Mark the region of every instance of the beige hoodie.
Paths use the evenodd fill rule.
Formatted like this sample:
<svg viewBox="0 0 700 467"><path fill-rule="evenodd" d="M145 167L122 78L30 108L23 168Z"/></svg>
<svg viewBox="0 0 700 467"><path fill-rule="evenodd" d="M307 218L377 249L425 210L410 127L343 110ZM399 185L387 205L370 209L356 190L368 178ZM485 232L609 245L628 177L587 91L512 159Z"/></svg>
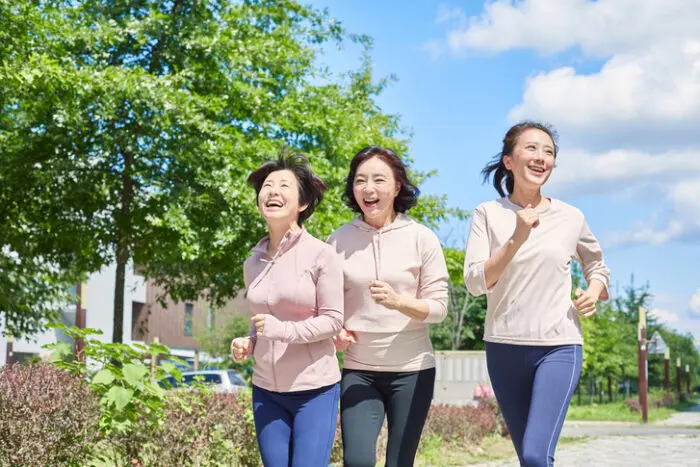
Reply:
<svg viewBox="0 0 700 467"><path fill-rule="evenodd" d="M411 371L434 367L434 359L428 333L428 323L440 323L447 315L448 287L448 272L440 243L436 235L429 229L400 213L391 225L377 229L358 218L335 231L328 240L343 260L345 329L355 332L358 343L350 346L345 357L345 368L381 371ZM398 294L426 300L430 311L425 321L415 320L398 311L389 309L374 302L370 296L369 285L372 280L386 281Z"/></svg>

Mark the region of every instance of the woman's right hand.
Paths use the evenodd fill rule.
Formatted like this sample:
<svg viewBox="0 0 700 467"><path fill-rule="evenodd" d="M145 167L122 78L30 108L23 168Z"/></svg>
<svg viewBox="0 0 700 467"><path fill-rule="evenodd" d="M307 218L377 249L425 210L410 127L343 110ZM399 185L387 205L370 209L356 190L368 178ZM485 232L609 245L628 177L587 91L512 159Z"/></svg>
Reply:
<svg viewBox="0 0 700 467"><path fill-rule="evenodd" d="M539 214L535 211L529 203L527 206L516 213L516 225L513 237L513 241L519 244L524 243L528 238L532 229L537 227L539 224Z"/></svg>
<svg viewBox="0 0 700 467"><path fill-rule="evenodd" d="M236 363L240 363L246 360L252 356L253 352L253 340L249 337L240 337L232 340L230 347L232 357Z"/></svg>
<svg viewBox="0 0 700 467"><path fill-rule="evenodd" d="M350 344L356 343L355 334L351 331L347 330L343 328L338 335L334 336L333 339L337 351L344 352L348 348Z"/></svg>

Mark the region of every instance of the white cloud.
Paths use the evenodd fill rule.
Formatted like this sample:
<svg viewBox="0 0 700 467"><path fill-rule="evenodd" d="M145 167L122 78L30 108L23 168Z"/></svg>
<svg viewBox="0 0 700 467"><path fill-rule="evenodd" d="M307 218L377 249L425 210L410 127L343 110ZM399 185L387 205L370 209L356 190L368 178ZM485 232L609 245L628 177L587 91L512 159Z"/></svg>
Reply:
<svg viewBox="0 0 700 467"><path fill-rule="evenodd" d="M440 24L441 23L450 22L454 20L458 20L458 27L462 27L466 19L465 15L461 9L457 7L451 7L447 5L440 5L437 14L436 23Z"/></svg>
<svg viewBox="0 0 700 467"><path fill-rule="evenodd" d="M700 317L700 289L698 289L691 298L690 303L690 307L691 311L699 317Z"/></svg>
<svg viewBox="0 0 700 467"><path fill-rule="evenodd" d="M597 73L581 74L570 66L540 73L528 79L521 103L511 110L509 117L512 122L528 118L544 119L554 122L564 136L584 146L588 141L604 139L612 143L621 141L620 134L632 136L628 144L645 147L660 137L664 144L677 145L686 141L697 141L697 128L700 123L700 39L650 48L639 54L614 55Z"/></svg>
<svg viewBox="0 0 700 467"><path fill-rule="evenodd" d="M697 18L700 14L700 2L693 0L642 1L636 0L517 0L499 0L486 2L482 16L470 18L448 33L448 42L454 54L461 54L474 50L498 52L515 49L532 49L542 53L556 53L578 46L587 55L606 57L617 53L643 50L653 45L678 39L697 32Z"/></svg>
<svg viewBox="0 0 700 467"><path fill-rule="evenodd" d="M649 312L660 321L667 324L675 323L680 320L679 316L675 313L663 309L655 308Z"/></svg>
<svg viewBox="0 0 700 467"><path fill-rule="evenodd" d="M629 230L611 233L609 245L659 244L700 238L700 35L700 0L640 1L636 0L496 0L486 2L480 15L468 18L453 9L443 6L438 15L442 22L450 25L444 41L455 56L476 52L497 52L520 49L549 55L573 50L583 58L605 59L598 71L584 73L569 65L571 59L561 55L561 65L535 73L526 80L521 102L511 109L508 120L536 119L553 123L561 135L561 157L550 183L552 191L565 196L603 193L652 198L656 210Z"/></svg>

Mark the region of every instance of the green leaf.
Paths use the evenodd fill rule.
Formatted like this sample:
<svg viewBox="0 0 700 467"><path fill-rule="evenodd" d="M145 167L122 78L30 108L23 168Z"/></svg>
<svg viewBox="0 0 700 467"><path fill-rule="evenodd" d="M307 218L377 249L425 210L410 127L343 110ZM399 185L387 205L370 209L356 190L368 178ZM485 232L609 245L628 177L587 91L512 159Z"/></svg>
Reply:
<svg viewBox="0 0 700 467"><path fill-rule="evenodd" d="M123 375L126 382L131 385L137 385L148 374L149 370L145 365L139 364L125 364L122 370Z"/></svg>
<svg viewBox="0 0 700 467"><path fill-rule="evenodd" d="M115 379L114 373L108 369L103 369L94 376L92 380L92 384L97 384L110 385Z"/></svg>
<svg viewBox="0 0 700 467"><path fill-rule="evenodd" d="M131 401L133 397L133 391L124 388L120 386L114 386L107 392L106 396L107 400L114 404L119 411L123 410Z"/></svg>

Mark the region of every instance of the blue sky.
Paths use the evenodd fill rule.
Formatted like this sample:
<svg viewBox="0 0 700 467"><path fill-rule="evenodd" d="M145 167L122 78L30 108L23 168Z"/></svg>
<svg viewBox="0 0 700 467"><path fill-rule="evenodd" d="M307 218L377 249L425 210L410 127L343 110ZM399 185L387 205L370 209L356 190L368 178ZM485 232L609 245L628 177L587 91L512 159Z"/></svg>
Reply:
<svg viewBox="0 0 700 467"><path fill-rule="evenodd" d="M403 125L412 130L411 151L417 169L437 169L438 176L421 187L425 193L446 193L451 204L468 209L496 196L494 189L481 183L480 169L499 150L504 131L521 118L547 120L560 131L558 167L544 192L581 208L602 244L616 284L627 285L633 273L637 284L648 282L654 295L653 312L671 327L700 335L700 133L700 32L694 19L700 15L700 4L692 0L596 0L466 1L442 2L420 1L318 0L311 4L325 8L351 32L370 35L374 41L372 57L377 77L395 74L399 79L378 100L385 112L400 114ZM324 61L338 72L356 68L359 63L359 48L350 45L344 51L327 53ZM465 230L444 228L440 235L462 243ZM636 8L636 21L629 21L629 8Z"/></svg>

